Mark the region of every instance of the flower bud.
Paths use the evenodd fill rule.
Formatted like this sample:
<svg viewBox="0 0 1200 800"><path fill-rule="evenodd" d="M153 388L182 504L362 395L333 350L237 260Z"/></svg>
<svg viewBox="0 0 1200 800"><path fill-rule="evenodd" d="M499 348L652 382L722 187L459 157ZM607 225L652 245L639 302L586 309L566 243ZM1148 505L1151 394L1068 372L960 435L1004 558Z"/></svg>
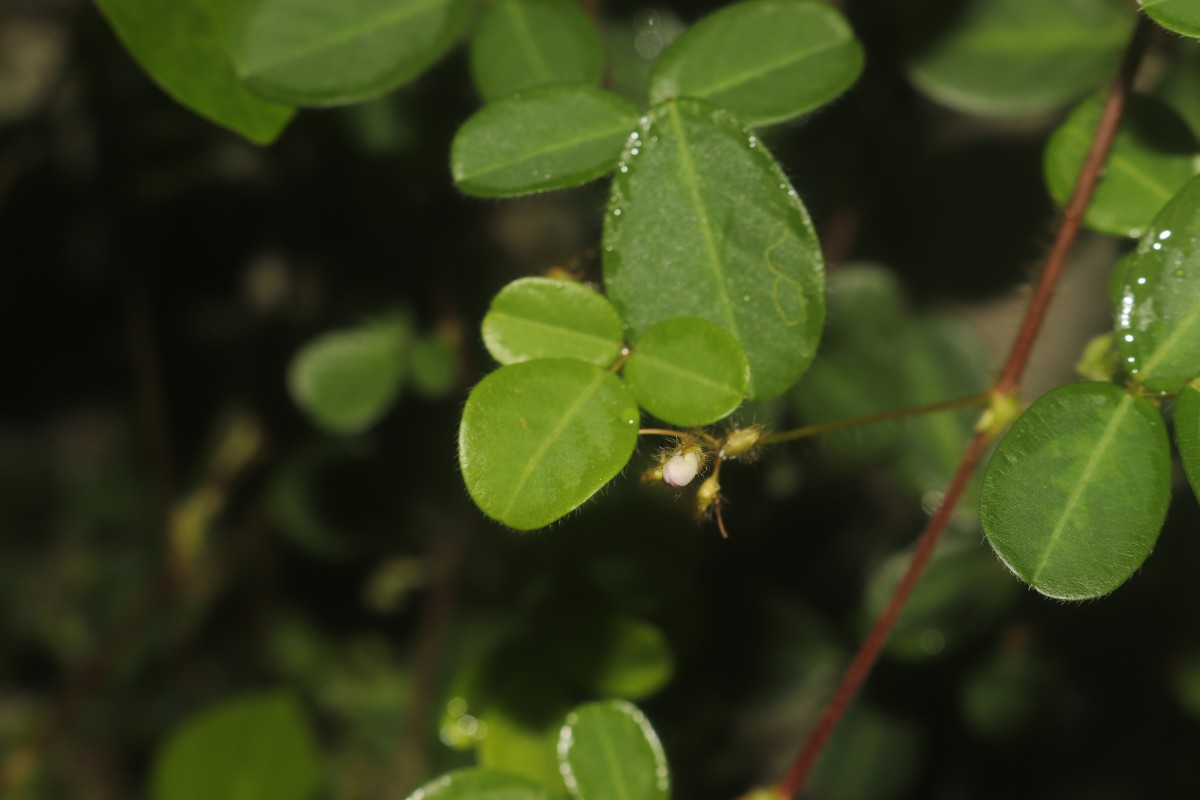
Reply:
<svg viewBox="0 0 1200 800"><path fill-rule="evenodd" d="M695 500L696 504L695 509L697 517L703 517L717 500L720 492L720 486L716 479L716 475L711 475L702 483L697 491Z"/></svg>
<svg viewBox="0 0 1200 800"><path fill-rule="evenodd" d="M662 476L665 483L672 487L677 488L688 485L697 475L702 464L700 448L690 446L683 449L671 456L662 466Z"/></svg>
<svg viewBox="0 0 1200 800"><path fill-rule="evenodd" d="M722 446L722 454L727 459L736 459L751 454L764 433L764 429L756 424L748 427L734 430L727 435Z"/></svg>

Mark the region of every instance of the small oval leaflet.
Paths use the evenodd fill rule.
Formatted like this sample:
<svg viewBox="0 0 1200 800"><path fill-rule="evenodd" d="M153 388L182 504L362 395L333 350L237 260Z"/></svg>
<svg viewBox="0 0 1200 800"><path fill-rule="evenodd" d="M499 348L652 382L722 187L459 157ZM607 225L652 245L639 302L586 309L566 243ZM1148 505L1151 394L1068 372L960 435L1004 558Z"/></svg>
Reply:
<svg viewBox="0 0 1200 800"><path fill-rule="evenodd" d="M995 552L1017 576L1046 596L1072 600L1095 598L1112 592L1137 570L1153 548L1166 515L1170 492L1170 452L1165 427L1156 408L1144 398L1133 397L1112 383L1082 382L1059 387L1042 396L1020 417L1001 442L989 464L983 483L980 505L983 527Z"/></svg>
<svg viewBox="0 0 1200 800"><path fill-rule="evenodd" d="M255 798L259 800L308 800L316 795L319 778L319 755L310 723L293 697L286 692L269 692L242 696L224 701L199 713L187 721L168 738L155 762L152 784L154 800L210 800L214 798Z"/></svg>
<svg viewBox="0 0 1200 800"><path fill-rule="evenodd" d="M1139 4L1154 21L1166 28L1177 33L1192 37L1200 37L1200 4L1195 0L1139 0Z"/></svg>
<svg viewBox="0 0 1200 800"><path fill-rule="evenodd" d="M617 377L594 365L567 359L543 359L502 367L485 377L468 396L459 431L459 461L468 490L478 507L490 517L521 531L547 526L579 506L615 476L627 464L636 443L638 418L635 400Z"/></svg>
<svg viewBox="0 0 1200 800"><path fill-rule="evenodd" d="M1074 0L1070 2L1046 2L1042 0L973 0L961 5L961 13L947 13L946 3L920 3L906 18L905 43L908 76L918 89L944 105L966 113L1002 116L1030 115L1049 112L1111 79L1135 20L1124 0Z"/></svg>
<svg viewBox="0 0 1200 800"><path fill-rule="evenodd" d="M837 97L856 81L864 65L863 51L847 21L835 8L817 0L749 0L724 7L699 21L673 42L659 59L651 76L650 101L654 103L681 96L703 99L730 110L748 125L755 126L788 120L822 106Z"/></svg>
<svg viewBox="0 0 1200 800"><path fill-rule="evenodd" d="M748 367L744 352L736 339L720 326L702 319L680 318L659 323L647 329L637 341L623 372L628 387L645 410L664 421L677 426L697 426L710 424L728 415L740 405L744 397L748 378Z"/></svg>
<svg viewBox="0 0 1200 800"><path fill-rule="evenodd" d="M619 159L621 147L637 123L637 109L622 98L593 86L546 86L515 94L483 107L459 128L452 143L451 170L458 188L470 194L487 197L515 196L585 184L613 170Z"/></svg>
<svg viewBox="0 0 1200 800"><path fill-rule="evenodd" d="M472 75L475 85L485 100L493 101L518 91L550 84L594 84L599 82L604 66L603 48L596 28L575 0L499 0L488 5L482 15L471 42L470 57Z"/></svg>
<svg viewBox="0 0 1200 800"><path fill-rule="evenodd" d="M697 100L679 99L651 108L630 140L613 184L605 225L603 264L606 290L635 338L657 323L680 317L702 318L721 326L738 340L750 364L747 397L775 398L799 380L814 356L824 323L824 271L820 247L805 209L774 160L730 113Z"/></svg>
<svg viewBox="0 0 1200 800"><path fill-rule="evenodd" d="M1092 229L1120 236L1138 237L1148 228L1154 216L1188 180L1200 171L1200 144L1184 119L1169 106L1149 96L1132 94L1102 177L1086 210L1085 223ZM1081 103L1051 137L1045 152L1044 171L1048 188L1059 206L1067 205L1106 101L1102 96L1094 96Z"/></svg>
<svg viewBox="0 0 1200 800"><path fill-rule="evenodd" d="M569 714L558 741L558 756L564 781L571 796L580 800L611 800L618 797L627 800L668 800L670 789L669 770L659 739L643 713L625 701L611 700L582 706Z"/></svg>
<svg viewBox="0 0 1200 800"><path fill-rule="evenodd" d="M409 796L408 800L558 800L559 795L525 778L497 770L476 767L457 770L430 781Z"/></svg>
<svg viewBox="0 0 1200 800"><path fill-rule="evenodd" d="M1156 391L1174 391L1200 373L1200 176L1187 183L1156 216L1122 271L1123 286L1117 308L1115 330L1121 367L1147 387Z"/></svg>
<svg viewBox="0 0 1200 800"><path fill-rule="evenodd" d="M467 22L470 0L357 0L351 4L340 0L246 0L242 2L208 3L211 8L220 9L229 22L231 55L240 78L258 94L277 101L302 106L327 106L359 102L383 95L417 76L450 49Z"/></svg>
<svg viewBox="0 0 1200 800"><path fill-rule="evenodd" d="M606 367L615 362L623 348L623 333L620 317L606 298L586 285L574 281L533 277L519 279L507 285L496 295L482 324L483 340L489 352L502 365L542 358L573 358Z"/></svg>
<svg viewBox="0 0 1200 800"><path fill-rule="evenodd" d="M1175 409L1174 416L1176 443L1178 447L1185 472L1195 495L1200 501L1200 381L1192 381L1181 390Z"/></svg>
<svg viewBox="0 0 1200 800"><path fill-rule="evenodd" d="M390 409L400 390L404 369L404 357L409 335L402 323L387 322L326 334L304 345L294 356L289 368L288 381L293 400L317 423L330 431L342 434L358 433L374 424Z"/></svg>

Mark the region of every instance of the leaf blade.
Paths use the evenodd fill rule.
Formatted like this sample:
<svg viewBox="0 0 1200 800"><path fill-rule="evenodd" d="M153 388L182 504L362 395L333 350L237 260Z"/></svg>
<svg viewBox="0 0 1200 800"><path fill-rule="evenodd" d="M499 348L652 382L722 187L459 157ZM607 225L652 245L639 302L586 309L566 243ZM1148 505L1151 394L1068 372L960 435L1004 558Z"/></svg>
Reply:
<svg viewBox="0 0 1200 800"><path fill-rule="evenodd" d="M510 364L540 358L573 358L604 367L611 365L619 355L624 342L620 317L606 298L586 285L573 281L533 277L519 279L507 285L496 295L482 324L483 339L488 350L499 363Z"/></svg>
<svg viewBox="0 0 1200 800"><path fill-rule="evenodd" d="M473 80L482 97L488 101L495 101L516 92L550 84L597 84L603 71L603 49L598 32L579 5L571 0L499 0L486 10L471 41L470 60Z"/></svg>
<svg viewBox="0 0 1200 800"><path fill-rule="evenodd" d="M582 706L569 715L560 735L558 753L562 774L570 794L578 800L667 800L670 786L666 759L657 736L642 712L626 701L612 700Z"/></svg>
<svg viewBox="0 0 1200 800"><path fill-rule="evenodd" d="M451 149L451 171L460 190L482 197L507 197L581 185L599 177L616 167L622 144L636 125L637 109L615 95L593 87L567 86L537 88L487 105L465 122L456 134Z"/></svg>
<svg viewBox="0 0 1200 800"><path fill-rule="evenodd" d="M1165 429L1156 409L1146 400L1128 394L1112 384L1082 382L1059 387L1038 399L1018 420L999 445L985 475L981 498L981 518L991 546L1013 573L1044 595L1062 599L1087 599L1109 593L1127 580L1151 552L1164 519L1169 498L1170 457Z"/></svg>
<svg viewBox="0 0 1200 800"><path fill-rule="evenodd" d="M519 530L530 530L551 524L587 500L627 464L637 440L637 404L618 378L593 365L566 359L545 359L504 366L484 378L469 395L459 430L459 461L469 493L483 512L492 518Z"/></svg>
<svg viewBox="0 0 1200 800"><path fill-rule="evenodd" d="M640 130L632 137L612 188L604 235L604 272L606 291L635 337L660 321L681 317L701 318L722 326L740 342L750 364L749 397L771 398L782 393L804 373L813 357L824 321L824 271L820 249L806 211L777 164L732 116L701 101L684 99L660 104L643 117Z"/></svg>
<svg viewBox="0 0 1200 800"><path fill-rule="evenodd" d="M1200 383L1192 381L1181 390L1175 409L1175 436L1186 476L1196 497L1200 501Z"/></svg>
<svg viewBox="0 0 1200 800"><path fill-rule="evenodd" d="M672 43L655 66L651 77L650 98L652 104L680 96L699 98L729 109L751 127L778 122L804 114L836 98L856 81L863 67L863 53L848 23L837 10L823 3L791 0L750 0L730 5L704 18Z"/></svg>
<svg viewBox="0 0 1200 800"><path fill-rule="evenodd" d="M278 137L294 115L295 108L263 99L250 91L239 76L238 65L230 54L230 35L224 18L202 0L96 0L100 10L129 53L160 87L175 100L202 116L243 136L255 144L268 145Z"/></svg>

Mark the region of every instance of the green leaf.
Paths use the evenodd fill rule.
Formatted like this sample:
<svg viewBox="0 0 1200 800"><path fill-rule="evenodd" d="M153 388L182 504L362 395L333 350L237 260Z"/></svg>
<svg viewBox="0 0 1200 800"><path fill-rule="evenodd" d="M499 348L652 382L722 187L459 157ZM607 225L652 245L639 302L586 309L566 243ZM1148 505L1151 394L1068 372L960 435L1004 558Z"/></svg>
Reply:
<svg viewBox="0 0 1200 800"><path fill-rule="evenodd" d="M622 146L637 123L637 109L622 98L597 88L585 86L553 86L523 92L487 105L466 121L455 135L451 153L451 168L455 182L463 192L484 197L514 196L581 185L610 172L617 164Z"/></svg>
<svg viewBox="0 0 1200 800"><path fill-rule="evenodd" d="M248 90L239 77L240 70L231 53L231 38L224 15L205 0L96 0L99 8L134 59L168 95L202 116L245 137L256 144L265 145L275 140L293 116L295 109L262 99Z"/></svg>
<svg viewBox="0 0 1200 800"><path fill-rule="evenodd" d="M442 399L448 396L454 391L458 377L458 365L454 345L444 336L435 334L415 340L410 348L408 364L410 378L413 388L423 396L429 399Z"/></svg>
<svg viewBox="0 0 1200 800"><path fill-rule="evenodd" d="M359 102L383 95L417 76L450 49L466 23L470 0L278 0L212 0L213 10L227 21L231 50L241 77L255 91L271 99L302 106L327 106Z"/></svg>
<svg viewBox="0 0 1200 800"><path fill-rule="evenodd" d="M1184 119L1164 103L1143 95L1133 95L1128 100L1127 108L1103 174L1086 212L1085 223L1094 230L1121 236L1139 237L1150 224L1154 216L1200 168L1200 144ZM1068 203L1105 105L1105 97L1095 96L1081 103L1051 137L1045 150L1044 173L1051 194L1061 207Z"/></svg>
<svg viewBox="0 0 1200 800"><path fill-rule="evenodd" d="M667 800L670 788L668 766L658 737L641 711L627 702L612 700L583 706L569 714L559 739L558 752L562 775L570 795L578 800Z"/></svg>
<svg viewBox="0 0 1200 800"><path fill-rule="evenodd" d="M1200 212L1200 176L1185 185L1158 214L1141 240L1135 254L1123 271L1124 282L1115 327L1122 365L1148 388L1160 391L1174 391L1200 372Z"/></svg>
<svg viewBox="0 0 1200 800"><path fill-rule="evenodd" d="M304 345L293 358L289 368L288 383L294 401L319 425L335 433L353 434L370 427L389 411L400 392L408 332L401 322L388 322L350 330L328 333Z"/></svg>
<svg viewBox="0 0 1200 800"><path fill-rule="evenodd" d="M292 696L282 691L230 699L197 715L171 734L157 757L153 774L153 797L157 800L304 800L315 795L319 774L319 756L308 721Z"/></svg>
<svg viewBox="0 0 1200 800"><path fill-rule="evenodd" d="M598 31L575 0L497 0L488 7L480 20L471 43L470 60L474 83L485 100L494 101L515 92L543 85L565 83L594 84L599 82L604 66L604 54Z"/></svg>
<svg viewBox="0 0 1200 800"><path fill-rule="evenodd" d="M837 10L819 0L749 0L727 6L703 19L672 43L657 63L651 77L650 100L655 103L682 96L704 99L731 111L749 126L761 125L793 118L826 104L848 89L857 79L863 68L863 52L850 26Z"/></svg>
<svg viewBox="0 0 1200 800"><path fill-rule="evenodd" d="M479 715L487 728L479 747L479 757L481 765L518 775L547 787L561 791L562 785L555 752L563 718L571 707L569 695L557 676L527 640L514 639L501 646L486 659L481 679L483 684Z"/></svg>
<svg viewBox="0 0 1200 800"><path fill-rule="evenodd" d="M1181 389L1174 413L1175 436L1185 473L1198 500L1200 500L1200 382L1193 381Z"/></svg>
<svg viewBox="0 0 1200 800"><path fill-rule="evenodd" d="M656 626L634 617L615 615L580 615L574 611L568 620L554 627L553 645L555 662L574 684L593 695L632 700L640 700L659 692L674 676L674 660L668 641Z"/></svg>
<svg viewBox="0 0 1200 800"><path fill-rule="evenodd" d="M562 796L524 778L497 770L482 768L467 768L450 772L429 782L409 796L408 800L555 800Z"/></svg>
<svg viewBox="0 0 1200 800"><path fill-rule="evenodd" d="M629 388L643 408L663 421L680 426L697 426L710 424L728 415L739 406L745 394L749 367L739 342L723 328L707 320L682 318L660 322L650 327L639 338L622 372Z"/></svg>
<svg viewBox="0 0 1200 800"><path fill-rule="evenodd" d="M574 281L532 277L519 279L507 285L496 295L482 324L484 344L495 359L503 365L544 358L574 358L606 368L616 361L624 345L621 319L606 298L585 284Z"/></svg>
<svg viewBox="0 0 1200 800"><path fill-rule="evenodd" d="M1155 90L1155 96L1166 102L1187 121L1196 137L1200 137L1200 48L1193 45L1189 46L1182 45L1176 48L1176 59L1167 66L1167 74Z"/></svg>
<svg viewBox="0 0 1200 800"><path fill-rule="evenodd" d="M1050 694L1059 688L1053 685L1053 668L1021 644L1019 638L1016 645L1010 645L975 668L960 685L958 705L965 722L974 733L990 739L1011 739L1030 732L1053 705Z"/></svg>
<svg viewBox="0 0 1200 800"><path fill-rule="evenodd" d="M1139 0L1139 3L1149 17L1162 26L1177 33L1193 37L1200 37L1200 0Z"/></svg>
<svg viewBox="0 0 1200 800"><path fill-rule="evenodd" d="M470 496L485 514L516 529L529 530L546 526L576 508L612 479L627 464L636 443L638 415L634 399L616 376L585 362L563 359L545 359L502 367L489 375L472 390L465 407L459 433L459 461Z"/></svg>
<svg viewBox="0 0 1200 800"><path fill-rule="evenodd" d="M999 116L1028 115L1049 112L1111 79L1135 20L1124 0L1076 0L1072 2L1047 2L1043 0L972 0L964 4L941 1L922 4L906 18L906 65L910 79L923 93L952 108L968 113Z"/></svg>
<svg viewBox="0 0 1200 800"><path fill-rule="evenodd" d="M1112 591L1128 579L1151 552L1165 518L1170 492L1170 453L1165 428L1156 408L1145 399L1132 396L1112 384L1081 382L1059 387L1042 396L1017 420L992 457L981 489L981 520L995 552L1018 577L1048 597L1077 600L1099 597Z"/></svg>
<svg viewBox="0 0 1200 800"><path fill-rule="evenodd" d="M906 603L887 644L888 654L903 660L918 661L952 652L973 640L998 620L1016 598L1019 585L1006 573L986 547L976 540L968 541L950 539L939 546L919 583ZM863 620L869 624L882 613L911 560L911 550L906 549L887 559L871 578L863 598Z"/></svg>
<svg viewBox="0 0 1200 800"><path fill-rule="evenodd" d="M683 99L662 104L649 111L627 147L611 193L604 235L604 273L607 292L636 337L660 321L681 317L703 318L722 326L739 340L750 364L749 397L769 398L783 393L805 372L815 352L824 322L824 278L822 252L806 211L771 155L729 113L695 100Z"/></svg>

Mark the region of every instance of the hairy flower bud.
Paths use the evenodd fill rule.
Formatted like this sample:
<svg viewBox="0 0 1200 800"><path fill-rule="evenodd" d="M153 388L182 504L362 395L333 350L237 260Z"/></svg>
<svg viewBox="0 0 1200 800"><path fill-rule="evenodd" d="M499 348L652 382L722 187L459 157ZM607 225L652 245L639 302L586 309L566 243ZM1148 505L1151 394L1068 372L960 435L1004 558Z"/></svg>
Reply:
<svg viewBox="0 0 1200 800"><path fill-rule="evenodd" d="M712 475L703 482L697 491L695 501L696 503L695 510L697 517L704 517L719 497L720 487L715 475Z"/></svg>
<svg viewBox="0 0 1200 800"><path fill-rule="evenodd" d="M763 434L764 430L761 426L754 425L731 431L726 437L722 449L723 456L728 459L736 459L751 456Z"/></svg>
<svg viewBox="0 0 1200 800"><path fill-rule="evenodd" d="M688 446L673 455L662 466L662 478L670 486L676 488L688 485L697 475L702 465L702 452L698 447Z"/></svg>

